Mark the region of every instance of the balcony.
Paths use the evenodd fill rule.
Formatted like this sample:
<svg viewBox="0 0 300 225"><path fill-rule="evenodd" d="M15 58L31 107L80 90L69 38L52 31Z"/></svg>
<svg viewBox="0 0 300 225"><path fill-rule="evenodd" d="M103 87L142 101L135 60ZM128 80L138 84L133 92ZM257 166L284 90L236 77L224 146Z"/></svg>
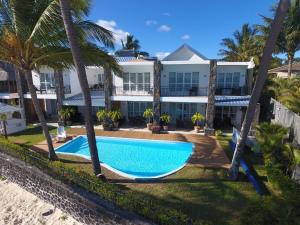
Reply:
<svg viewBox="0 0 300 225"><path fill-rule="evenodd" d="M190 88L180 88L180 90L177 86L176 88L162 86L161 89L161 96L164 97L177 97L194 96L207 96L208 90L207 88L192 87Z"/></svg>
<svg viewBox="0 0 300 225"><path fill-rule="evenodd" d="M152 87L148 85L133 85L135 86L125 87L125 88L122 86L117 87L113 87L112 94L116 96L149 96L153 95L153 87Z"/></svg>
<svg viewBox="0 0 300 225"><path fill-rule="evenodd" d="M45 89L41 89L37 90L37 94L54 94L56 93L56 89L52 87ZM70 85L66 85L65 87L64 85L64 93L67 94L71 94L71 89Z"/></svg>
<svg viewBox="0 0 300 225"><path fill-rule="evenodd" d="M240 96L247 95L249 94L248 89L248 88L244 86L245 87L231 88L216 88L216 92L215 93L216 95L231 96Z"/></svg>

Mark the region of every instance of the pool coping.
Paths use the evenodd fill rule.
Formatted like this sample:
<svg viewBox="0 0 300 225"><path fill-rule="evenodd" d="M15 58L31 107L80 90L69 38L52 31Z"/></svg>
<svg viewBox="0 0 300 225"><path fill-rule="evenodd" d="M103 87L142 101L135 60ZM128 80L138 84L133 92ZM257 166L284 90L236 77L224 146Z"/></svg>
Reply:
<svg viewBox="0 0 300 225"><path fill-rule="evenodd" d="M136 140L140 140L158 142L162 142L181 143L191 143L192 145L192 151L191 153L184 164L177 168L167 173L161 175L150 177L141 177L127 174L110 166L107 164L100 161L100 166L102 166L111 171L123 177L133 180L151 180L160 179L175 173L185 167L192 156L194 154L195 144L191 142L176 141L160 140L147 139L127 138L119 137L99 136L95 136L97 137L95 138L100 137L115 139L128 139L132 140L132 139ZM88 160L91 160L91 158L83 155L82 154L72 153L68 153L56 152L57 154L66 155L71 155L80 157L84 158ZM56 148L55 147L55 151L67 144L81 137L87 137L87 135L80 135L75 138L66 142L60 146Z"/></svg>

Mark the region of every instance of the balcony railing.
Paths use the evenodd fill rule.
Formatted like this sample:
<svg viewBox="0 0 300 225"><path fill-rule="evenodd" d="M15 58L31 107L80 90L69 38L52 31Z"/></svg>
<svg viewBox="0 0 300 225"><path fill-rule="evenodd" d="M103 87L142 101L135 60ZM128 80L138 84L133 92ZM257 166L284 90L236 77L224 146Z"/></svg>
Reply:
<svg viewBox="0 0 300 225"><path fill-rule="evenodd" d="M194 87L188 88L180 88L176 87L172 88L170 87L166 87L162 86L161 89L161 96L166 97L172 97L189 96L207 96L207 90L209 89L205 88Z"/></svg>
<svg viewBox="0 0 300 225"><path fill-rule="evenodd" d="M56 89L54 88L49 88L47 89L41 89L37 90L37 93L40 94L54 94L56 93ZM69 94L71 93L71 89L70 85L66 85L65 87L64 85L64 92L65 94Z"/></svg>
<svg viewBox="0 0 300 225"><path fill-rule="evenodd" d="M249 94L248 89L247 87L240 87L236 88L216 88L216 93L215 93L216 95L233 96L241 96Z"/></svg>
<svg viewBox="0 0 300 225"><path fill-rule="evenodd" d="M122 86L117 87L113 87L113 92L112 90L113 95L117 95L122 96L122 95L129 96L127 95L136 96L149 96L153 95L153 87L152 87L148 85L134 85L136 86L125 87L125 88Z"/></svg>

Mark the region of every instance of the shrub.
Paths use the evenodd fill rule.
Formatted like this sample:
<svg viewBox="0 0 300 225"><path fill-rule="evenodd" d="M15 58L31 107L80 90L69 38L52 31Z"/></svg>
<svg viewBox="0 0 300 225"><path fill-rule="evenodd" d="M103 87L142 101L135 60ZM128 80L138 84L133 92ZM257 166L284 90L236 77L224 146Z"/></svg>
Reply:
<svg viewBox="0 0 300 225"><path fill-rule="evenodd" d="M162 122L166 125L170 123L171 119L171 116L169 114L165 113L163 114L162 114L160 118Z"/></svg>
<svg viewBox="0 0 300 225"><path fill-rule="evenodd" d="M64 122L68 121L75 115L75 111L74 108L70 107L63 107L58 113L59 116L61 120L65 121Z"/></svg>
<svg viewBox="0 0 300 225"><path fill-rule="evenodd" d="M200 122L203 121L204 121L205 117L201 114L202 113L196 112L191 118L192 123L196 125L196 126L200 126Z"/></svg>
<svg viewBox="0 0 300 225"><path fill-rule="evenodd" d="M110 119L114 122L118 122L122 117L122 115L120 111L121 110L113 110L109 112L108 115Z"/></svg>
<svg viewBox="0 0 300 225"><path fill-rule="evenodd" d="M107 116L107 114L105 110L103 109L101 110L99 110L96 114L97 118L100 123L104 122Z"/></svg>
<svg viewBox="0 0 300 225"><path fill-rule="evenodd" d="M150 123L152 118L153 118L153 116L154 114L152 109L150 108L148 108L144 111L143 116L143 117L147 119L148 121L148 123Z"/></svg>
<svg viewBox="0 0 300 225"><path fill-rule="evenodd" d="M222 130L216 130L215 134L218 138L218 136L222 136L223 134Z"/></svg>

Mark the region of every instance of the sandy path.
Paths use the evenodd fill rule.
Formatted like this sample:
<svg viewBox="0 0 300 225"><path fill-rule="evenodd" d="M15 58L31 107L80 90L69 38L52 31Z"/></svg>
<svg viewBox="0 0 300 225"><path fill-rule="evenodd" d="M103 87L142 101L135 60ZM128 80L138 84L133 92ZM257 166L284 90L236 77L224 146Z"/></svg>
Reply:
<svg viewBox="0 0 300 225"><path fill-rule="evenodd" d="M39 198L32 194L26 191L16 184L8 181L0 181L0 224L11 225L81 225L81 224L52 205L45 202ZM49 212L49 210L53 210L52 214L43 216L43 214Z"/></svg>

